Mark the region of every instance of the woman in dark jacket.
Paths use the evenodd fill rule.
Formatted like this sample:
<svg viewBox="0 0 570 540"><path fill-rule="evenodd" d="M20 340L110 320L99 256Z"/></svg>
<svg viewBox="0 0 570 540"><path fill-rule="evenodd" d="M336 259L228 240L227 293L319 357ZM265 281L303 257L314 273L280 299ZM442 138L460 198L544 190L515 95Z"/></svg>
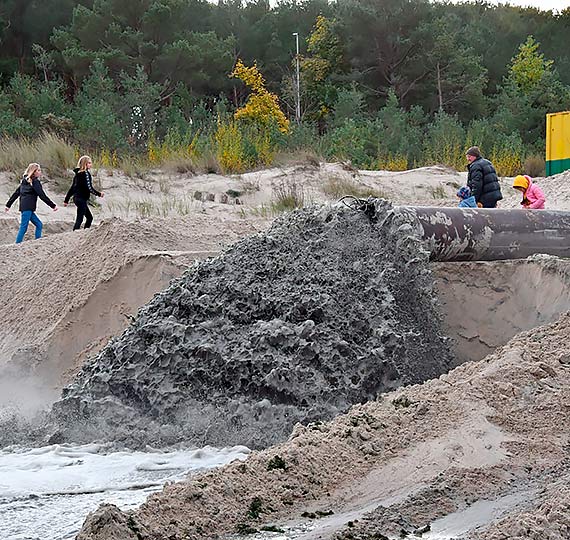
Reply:
<svg viewBox="0 0 570 540"><path fill-rule="evenodd" d="M69 201L72 196L77 209L77 215L73 230L80 229L84 217L86 218L84 228L89 228L93 222L93 217L88 207L88 203L91 193L99 197L103 197L104 193L97 191L93 186L90 170L92 166L92 161L89 156L85 155L79 159L77 166L74 170L75 175L71 186L64 200L64 206L68 205Z"/></svg>
<svg viewBox="0 0 570 540"><path fill-rule="evenodd" d="M30 163L25 172L20 185L12 195L6 204L5 212L7 212L18 197L20 198L19 207L21 214L21 220L19 229L16 240L17 244L22 242L27 231L30 220L35 225L35 238L39 239L42 235L43 224L35 213L38 197L55 211L58 210L57 206L48 198L43 189L40 181L41 173L41 168L39 164L35 163Z"/></svg>

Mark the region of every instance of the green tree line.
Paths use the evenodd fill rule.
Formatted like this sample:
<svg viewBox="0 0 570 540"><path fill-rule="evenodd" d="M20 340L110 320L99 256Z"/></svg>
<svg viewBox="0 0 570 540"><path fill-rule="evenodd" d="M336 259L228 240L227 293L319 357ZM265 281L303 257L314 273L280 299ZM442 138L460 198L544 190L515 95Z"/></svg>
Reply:
<svg viewBox="0 0 570 540"><path fill-rule="evenodd" d="M396 168L437 161L460 167L464 144L477 143L515 170L527 155L543 153L546 112L570 109L570 54L567 47L570 9L557 14L533 9L490 5L481 1L463 4L433 3L427 0L284 0L273 6L266 0L221 0L216 3L198 0L0 0L0 134L5 137L31 137L45 129L86 148L159 154L161 146L184 148L192 154L216 153L216 132L249 97L248 87L230 74L240 59L246 65L257 65L268 91L278 96L281 107L292 121L295 115L295 31L300 35L301 107L302 123L293 123L287 136L275 129L269 134L271 145L288 150L312 150L327 158L350 159L356 166ZM264 140L250 123L237 128L244 131L241 150L250 157L239 162L254 166L259 163L257 141Z"/></svg>

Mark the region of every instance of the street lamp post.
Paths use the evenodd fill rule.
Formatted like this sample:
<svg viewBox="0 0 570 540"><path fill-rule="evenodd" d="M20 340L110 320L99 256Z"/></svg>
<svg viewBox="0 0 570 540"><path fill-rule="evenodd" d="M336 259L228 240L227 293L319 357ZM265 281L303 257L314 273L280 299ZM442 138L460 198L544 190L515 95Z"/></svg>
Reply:
<svg viewBox="0 0 570 540"><path fill-rule="evenodd" d="M299 61L300 63L299 56L299 36L298 32L293 33L296 40L296 120L299 124L301 117L300 96L300 68Z"/></svg>

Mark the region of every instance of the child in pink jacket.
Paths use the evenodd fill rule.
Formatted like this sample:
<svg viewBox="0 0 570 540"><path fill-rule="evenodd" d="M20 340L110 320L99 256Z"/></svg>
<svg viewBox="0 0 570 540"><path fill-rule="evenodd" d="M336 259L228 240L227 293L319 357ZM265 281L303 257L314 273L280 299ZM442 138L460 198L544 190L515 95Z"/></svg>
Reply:
<svg viewBox="0 0 570 540"><path fill-rule="evenodd" d="M545 196L542 190L537 185L533 183L531 178L527 175L519 175L514 178L513 184L513 188L523 193L523 198L520 204L526 209L544 209L545 205Z"/></svg>

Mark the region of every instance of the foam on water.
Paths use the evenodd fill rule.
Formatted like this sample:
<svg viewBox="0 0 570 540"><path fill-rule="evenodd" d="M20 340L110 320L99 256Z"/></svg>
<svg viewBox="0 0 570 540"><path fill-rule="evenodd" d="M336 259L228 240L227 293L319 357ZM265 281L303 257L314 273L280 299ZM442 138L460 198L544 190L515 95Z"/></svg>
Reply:
<svg viewBox="0 0 570 540"><path fill-rule="evenodd" d="M149 494L160 489L166 482L182 480L187 474L223 465L235 459L245 460L250 450L242 446L220 449L208 447L166 452L151 450L146 452L112 451L104 445L90 444L79 446L57 445L31 449L0 449L0 537L4 540L61 540L74 538L87 514L103 503L112 503L123 509L134 508L143 502Z"/></svg>

